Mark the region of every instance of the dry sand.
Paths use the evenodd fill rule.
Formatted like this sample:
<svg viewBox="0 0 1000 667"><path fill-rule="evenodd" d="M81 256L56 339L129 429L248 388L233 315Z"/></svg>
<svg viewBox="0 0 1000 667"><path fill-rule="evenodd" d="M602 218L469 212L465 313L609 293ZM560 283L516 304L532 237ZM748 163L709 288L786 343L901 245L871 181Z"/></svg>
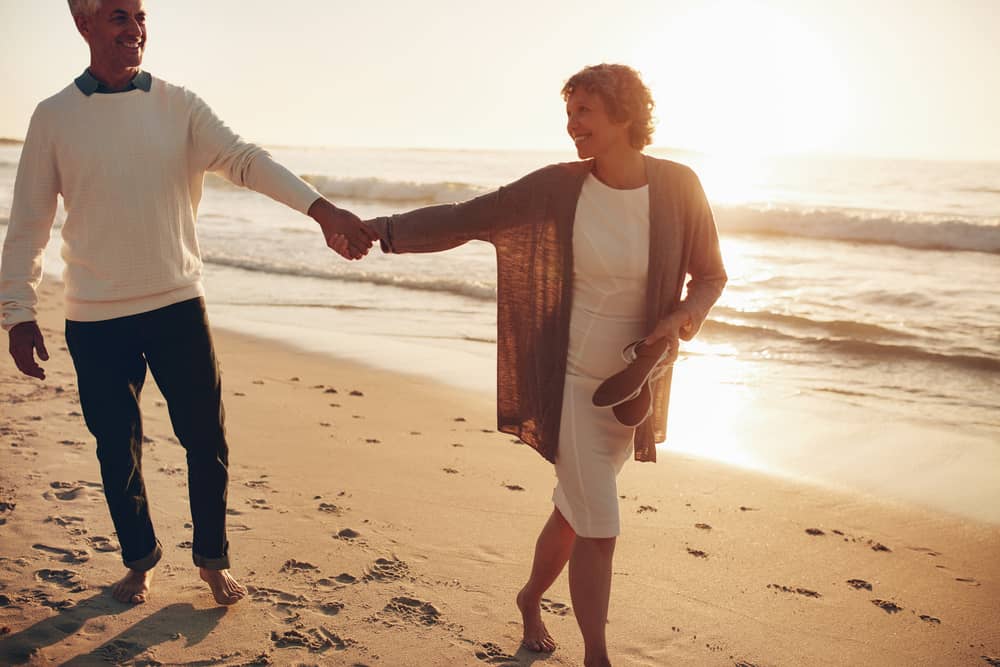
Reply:
<svg viewBox="0 0 1000 667"><path fill-rule="evenodd" d="M80 415L72 366L63 344L59 285L44 286L41 322L52 354L45 383L19 376L8 358L0 367L0 664L265 665L579 665L582 649L564 575L546 597L544 617L561 647L550 657L519 651L520 629L513 597L527 574L535 536L551 509L552 468L528 448L497 432L490 399L414 377L372 369L217 330L231 447L230 526L234 572L251 590L248 599L231 608L216 607L190 561L190 522L183 451L173 436L161 397L151 381L143 395L146 435L144 466L156 527L166 550L149 603L134 607L115 602L105 589L123 570L101 489L94 446ZM789 482L693 458L664 454L656 465L629 463L621 477L623 535L618 544L608 635L615 665L1000 665L1000 527ZM774 433L797 427L783 422Z"/></svg>

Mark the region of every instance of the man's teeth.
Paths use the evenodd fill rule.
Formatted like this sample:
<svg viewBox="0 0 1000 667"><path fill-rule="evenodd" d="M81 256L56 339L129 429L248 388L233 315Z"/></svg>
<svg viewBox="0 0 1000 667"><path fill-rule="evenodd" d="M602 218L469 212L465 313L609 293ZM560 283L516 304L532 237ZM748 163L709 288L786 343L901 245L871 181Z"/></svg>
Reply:
<svg viewBox="0 0 1000 667"><path fill-rule="evenodd" d="M579 143L584 140L590 137L590 135L578 135L574 137L574 141L575 143Z"/></svg>

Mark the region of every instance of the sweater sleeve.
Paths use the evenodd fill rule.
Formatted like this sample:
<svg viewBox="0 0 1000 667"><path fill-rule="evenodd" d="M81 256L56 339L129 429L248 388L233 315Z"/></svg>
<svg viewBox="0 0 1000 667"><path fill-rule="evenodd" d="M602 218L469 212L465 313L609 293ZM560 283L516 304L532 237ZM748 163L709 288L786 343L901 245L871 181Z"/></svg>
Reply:
<svg viewBox="0 0 1000 667"><path fill-rule="evenodd" d="M274 160L267 151L254 144L245 141L224 123L205 102L193 95L193 104L190 137L195 169L216 172L236 185L254 190L305 214L313 203L321 196L313 187Z"/></svg>
<svg viewBox="0 0 1000 667"><path fill-rule="evenodd" d="M728 279L722 260L718 234L712 211L699 179L691 172L692 181L688 191L687 213L691 232L691 250L687 273L692 277L687 284L687 294L679 306L690 314L692 326L683 332L683 338L688 341L696 335L714 304L721 294Z"/></svg>
<svg viewBox="0 0 1000 667"><path fill-rule="evenodd" d="M0 262L0 306L2 310L2 328L7 330L20 323L36 320L37 288L41 281L43 270L43 253L49 239L61 189L50 126L45 120L40 106L32 116L18 165L10 217Z"/></svg>
<svg viewBox="0 0 1000 667"><path fill-rule="evenodd" d="M524 177L515 182L491 192L461 203L431 206L392 216L376 218L370 224L380 237L382 251L394 253L417 253L436 252L451 249L472 240L491 242L497 229L511 222L523 218L535 199L532 194L537 190L533 185L540 171Z"/></svg>

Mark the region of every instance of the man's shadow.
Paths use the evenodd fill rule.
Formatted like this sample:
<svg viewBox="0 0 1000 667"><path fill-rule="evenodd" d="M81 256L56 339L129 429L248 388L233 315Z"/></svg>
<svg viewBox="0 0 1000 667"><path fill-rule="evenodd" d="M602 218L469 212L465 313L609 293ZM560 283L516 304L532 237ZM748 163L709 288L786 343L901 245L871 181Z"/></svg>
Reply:
<svg viewBox="0 0 1000 667"><path fill-rule="evenodd" d="M75 657L62 664L77 666L126 662L133 659L153 646L173 640L180 634L186 638L186 647L198 644L215 628L228 609L224 607L197 610L189 603L178 603L167 606L144 618L118 635L87 654ZM57 644L68 636L78 632L86 622L94 618L116 615L128 610L131 606L116 602L106 594L98 594L86 599L50 618L45 619L22 631L0 639L0 665L15 665L27 663L40 650Z"/></svg>

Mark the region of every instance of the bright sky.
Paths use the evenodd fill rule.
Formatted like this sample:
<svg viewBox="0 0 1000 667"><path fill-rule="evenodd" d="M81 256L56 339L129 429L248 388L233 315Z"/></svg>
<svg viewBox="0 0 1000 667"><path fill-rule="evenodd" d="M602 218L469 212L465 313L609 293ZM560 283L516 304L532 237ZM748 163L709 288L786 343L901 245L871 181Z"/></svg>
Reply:
<svg viewBox="0 0 1000 667"><path fill-rule="evenodd" d="M659 122L654 144L723 153L821 152L885 156L1000 160L1000 6L996 0L627 0L612 10L611 3L582 0L362 0L146 0L150 34L144 66L152 73L198 92L237 132L252 140L270 144L472 148L567 148L560 88L567 77L586 64L621 61L639 69L654 92ZM70 19L65 0L0 0L0 136L22 138L35 103L63 87L87 65L90 55Z"/></svg>

